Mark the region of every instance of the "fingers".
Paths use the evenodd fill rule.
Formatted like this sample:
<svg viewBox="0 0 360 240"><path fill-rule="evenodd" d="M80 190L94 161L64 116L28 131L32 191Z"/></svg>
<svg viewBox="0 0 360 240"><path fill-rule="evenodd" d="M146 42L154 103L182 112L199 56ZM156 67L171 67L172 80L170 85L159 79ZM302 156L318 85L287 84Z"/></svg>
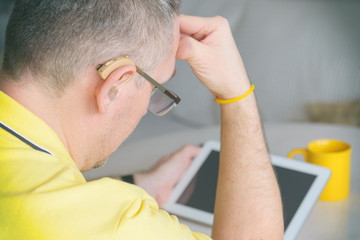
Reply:
<svg viewBox="0 0 360 240"><path fill-rule="evenodd" d="M202 149L198 146L192 145L186 145L182 147L177 153L181 154L184 158L192 159L196 157L199 153L201 150Z"/></svg>
<svg viewBox="0 0 360 240"><path fill-rule="evenodd" d="M205 52L202 50L204 47L204 46L196 40L191 37L185 37L180 40L180 41L176 57L181 60L186 60L190 61L195 58L201 58L202 52Z"/></svg>
<svg viewBox="0 0 360 240"><path fill-rule="evenodd" d="M179 43L178 49L177 51L176 58L182 60L186 60L191 55L192 49L191 38L189 37L182 37Z"/></svg>
<svg viewBox="0 0 360 240"><path fill-rule="evenodd" d="M194 38L199 41L203 40L207 35L213 32L218 29L218 27L222 25L223 23L228 21L225 18L218 16L210 18L197 17L193 16L183 15L179 15L178 18L180 26L180 31L182 34L190 36Z"/></svg>
<svg viewBox="0 0 360 240"><path fill-rule="evenodd" d="M149 194L155 198L158 203L160 207L167 201L172 190L181 178L190 164L192 159L197 156L201 148L197 146L191 145L186 145L175 152L165 156L150 170L142 173L134 174L134 179L137 185L141 187L146 190Z"/></svg>
<svg viewBox="0 0 360 240"><path fill-rule="evenodd" d="M176 163L177 162L186 162L186 166L187 166L191 163L192 159L196 157L200 151L201 149L200 147L192 145L186 145L179 149L175 152L168 154L164 156L153 166L151 170L153 171L164 166L165 163L170 162Z"/></svg>
<svg viewBox="0 0 360 240"><path fill-rule="evenodd" d="M230 26L227 20L222 17L205 18L192 16L181 15L177 18L180 25L181 38L177 53L177 58L188 62L197 78L206 86L215 97L222 99L230 99L238 96L249 89L249 81L239 52L231 32Z"/></svg>

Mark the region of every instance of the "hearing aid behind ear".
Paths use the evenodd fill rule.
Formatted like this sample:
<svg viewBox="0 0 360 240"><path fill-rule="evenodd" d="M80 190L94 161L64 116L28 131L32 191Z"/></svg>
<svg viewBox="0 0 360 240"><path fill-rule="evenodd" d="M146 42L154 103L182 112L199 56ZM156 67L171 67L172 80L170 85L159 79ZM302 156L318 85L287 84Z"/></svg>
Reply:
<svg viewBox="0 0 360 240"><path fill-rule="evenodd" d="M123 66L130 65L135 66L134 62L132 61L126 56L127 57L119 57L112 59L104 64L102 64L98 65L97 70L98 73L100 77L104 80L115 70ZM131 78L132 77L127 77L124 81L119 84L112 87L108 93L108 96L111 101L115 99L117 95L118 89L123 85L127 83Z"/></svg>
<svg viewBox="0 0 360 240"><path fill-rule="evenodd" d="M98 65L97 70L98 73L100 77L104 80L109 76L111 72L112 72L118 68L126 65L130 65L135 66L135 63L126 56L127 57L118 57L110 60L104 64L102 64Z"/></svg>

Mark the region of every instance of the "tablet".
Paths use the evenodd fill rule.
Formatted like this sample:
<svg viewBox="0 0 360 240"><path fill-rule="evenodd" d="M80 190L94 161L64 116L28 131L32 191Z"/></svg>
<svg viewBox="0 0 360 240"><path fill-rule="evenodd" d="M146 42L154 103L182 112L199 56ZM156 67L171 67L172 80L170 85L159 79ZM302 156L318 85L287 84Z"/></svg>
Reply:
<svg viewBox="0 0 360 240"><path fill-rule="evenodd" d="M209 141L204 144L202 150L192 163L172 192L167 202L164 206L165 210L178 216L209 225L213 224L213 212L215 204L215 198L219 164L219 157L220 143L216 141ZM311 164L288 159L273 155L269 155L278 179L283 204L284 220L284 229L285 227L284 240L295 239L296 236L311 210L318 199L330 176L330 170L326 168L321 167Z"/></svg>

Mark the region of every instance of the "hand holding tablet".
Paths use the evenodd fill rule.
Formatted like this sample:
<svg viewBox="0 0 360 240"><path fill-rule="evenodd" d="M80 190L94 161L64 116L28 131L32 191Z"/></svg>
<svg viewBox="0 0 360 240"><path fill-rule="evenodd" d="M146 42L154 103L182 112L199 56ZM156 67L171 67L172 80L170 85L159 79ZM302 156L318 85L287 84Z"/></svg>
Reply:
<svg viewBox="0 0 360 240"><path fill-rule="evenodd" d="M219 157L220 143L215 141L210 141L205 143L200 153L193 161L191 165L173 191L164 207L168 211L177 215L206 224L212 225L214 216L213 212L215 204L215 200L219 163ZM299 162L276 156L271 156L271 161L276 172L281 191L281 195L283 203L285 232L284 239L294 239L318 198L322 191L330 175L330 170L315 165Z"/></svg>

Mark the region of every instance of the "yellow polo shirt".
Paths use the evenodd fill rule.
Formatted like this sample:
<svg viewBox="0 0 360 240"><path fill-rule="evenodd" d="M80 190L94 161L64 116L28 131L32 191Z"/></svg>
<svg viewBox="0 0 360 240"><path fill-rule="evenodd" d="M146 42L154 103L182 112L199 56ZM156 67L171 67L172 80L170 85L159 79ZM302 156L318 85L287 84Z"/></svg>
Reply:
<svg viewBox="0 0 360 240"><path fill-rule="evenodd" d="M180 224L175 216L171 216L166 212L159 209L155 200L139 187L121 181L105 178L87 183L56 133L43 121L0 90L0 239L13 240L40 240L97 239L145 239L149 240L172 239L210 239L203 234L191 232L187 226Z"/></svg>

